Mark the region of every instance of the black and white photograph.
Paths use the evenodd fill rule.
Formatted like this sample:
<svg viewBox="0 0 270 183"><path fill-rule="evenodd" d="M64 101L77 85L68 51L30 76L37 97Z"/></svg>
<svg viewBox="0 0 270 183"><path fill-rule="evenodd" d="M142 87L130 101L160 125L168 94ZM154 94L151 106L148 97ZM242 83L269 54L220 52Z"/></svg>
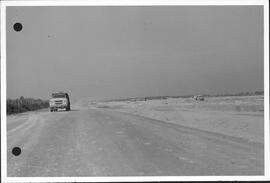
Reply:
<svg viewBox="0 0 270 183"><path fill-rule="evenodd" d="M174 5L114 4L64 4L56 5L45 3L41 5L33 2L21 3L1 4L1 160L1 169L6 181L13 180L32 180L26 178L43 178L57 182L56 178L79 178L103 178L130 177L151 180L160 180L165 177L173 177L178 181L182 177L215 177L219 180L227 176L235 180L239 177L269 177L269 138L269 105L269 80L269 68L265 68L269 51L264 48L270 42L265 40L265 20L269 21L265 14L268 2L259 0L252 4L236 4L199 5L179 4Z"/></svg>

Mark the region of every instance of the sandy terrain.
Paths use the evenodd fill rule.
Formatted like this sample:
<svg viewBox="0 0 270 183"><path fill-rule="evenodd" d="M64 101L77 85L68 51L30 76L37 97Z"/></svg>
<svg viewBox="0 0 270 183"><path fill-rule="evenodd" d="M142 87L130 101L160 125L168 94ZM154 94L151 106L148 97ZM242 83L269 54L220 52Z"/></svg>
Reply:
<svg viewBox="0 0 270 183"><path fill-rule="evenodd" d="M258 111L248 111L246 105L241 103L240 110L231 110L231 105L220 105L220 109L216 107L216 103L220 104L219 99L212 99L203 103L180 99L171 99L159 101L131 102L89 103L85 101L71 104L72 110L68 112L56 112L52 113L45 110L14 115L7 117L7 173L9 177L84 176L173 176L202 175L263 175L264 167L262 135L262 127L263 121L262 112L260 108L261 98L251 98L258 103ZM18 157L12 154L12 148L16 146L22 148L22 152ZM249 109L253 109L255 105L251 105Z"/></svg>
<svg viewBox="0 0 270 183"><path fill-rule="evenodd" d="M263 143L264 137L264 103L263 96L242 96L240 97L210 97L203 101L196 101L190 98L185 99L181 98L176 99L174 98L169 98L165 100L130 101L112 102L101 102L91 105L100 108L106 108L138 115L171 123L173 123L204 130L223 134L231 136L244 138L253 141Z"/></svg>

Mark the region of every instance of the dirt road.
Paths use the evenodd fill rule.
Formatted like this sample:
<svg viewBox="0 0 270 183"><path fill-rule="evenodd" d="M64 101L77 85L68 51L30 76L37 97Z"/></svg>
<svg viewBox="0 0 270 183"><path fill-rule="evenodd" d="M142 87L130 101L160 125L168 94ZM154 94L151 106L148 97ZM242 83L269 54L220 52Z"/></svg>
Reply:
<svg viewBox="0 0 270 183"><path fill-rule="evenodd" d="M8 116L7 125L7 148L8 176L110 176L160 176L209 175L262 175L264 170L263 153L263 144L220 134L183 126L125 113L113 111L109 109L91 109L81 105L76 105L70 112L59 112L51 113L47 111L33 112L18 115ZM11 151L14 146L20 147L23 152L18 156L14 156Z"/></svg>

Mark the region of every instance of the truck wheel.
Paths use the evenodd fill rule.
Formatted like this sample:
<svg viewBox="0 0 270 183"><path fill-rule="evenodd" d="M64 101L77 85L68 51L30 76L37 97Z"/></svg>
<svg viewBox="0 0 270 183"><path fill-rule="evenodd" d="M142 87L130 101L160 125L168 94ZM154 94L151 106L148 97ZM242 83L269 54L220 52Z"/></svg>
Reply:
<svg viewBox="0 0 270 183"><path fill-rule="evenodd" d="M50 108L50 112L53 112L53 110L54 109Z"/></svg>

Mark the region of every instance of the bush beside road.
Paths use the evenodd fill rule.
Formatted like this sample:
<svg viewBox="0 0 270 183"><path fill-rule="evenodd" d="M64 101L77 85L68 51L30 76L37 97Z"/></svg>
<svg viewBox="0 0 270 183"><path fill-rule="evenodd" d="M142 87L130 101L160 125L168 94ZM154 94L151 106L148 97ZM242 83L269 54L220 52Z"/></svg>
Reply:
<svg viewBox="0 0 270 183"><path fill-rule="evenodd" d="M21 97L17 99L7 99L7 114L10 115L8 114L20 113L28 111L32 111L44 108L48 108L49 106L49 101L47 100L43 100L39 99L27 98Z"/></svg>

